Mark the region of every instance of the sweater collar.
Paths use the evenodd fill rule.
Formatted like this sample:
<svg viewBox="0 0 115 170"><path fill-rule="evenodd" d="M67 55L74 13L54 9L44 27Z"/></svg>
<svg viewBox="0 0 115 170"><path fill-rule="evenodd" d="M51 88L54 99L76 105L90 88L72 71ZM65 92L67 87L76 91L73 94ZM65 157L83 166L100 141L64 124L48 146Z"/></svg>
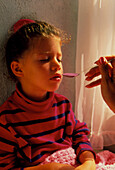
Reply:
<svg viewBox="0 0 115 170"><path fill-rule="evenodd" d="M29 99L21 92L19 84L16 84L16 89L13 95L14 100L17 104L18 105L25 110L31 110L37 112L42 112L46 111L49 107L51 107L53 103L52 103L54 96L54 92L48 92L48 98L44 101L39 102L33 101Z"/></svg>

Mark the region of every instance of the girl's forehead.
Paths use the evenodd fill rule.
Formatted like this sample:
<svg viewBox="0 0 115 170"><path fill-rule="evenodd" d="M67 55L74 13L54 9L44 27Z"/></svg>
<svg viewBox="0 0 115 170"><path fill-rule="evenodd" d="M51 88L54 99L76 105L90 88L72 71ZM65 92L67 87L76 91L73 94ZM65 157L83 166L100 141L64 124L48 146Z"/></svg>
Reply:
<svg viewBox="0 0 115 170"><path fill-rule="evenodd" d="M56 36L51 36L45 37L41 36L39 37L35 37L31 39L33 40L29 41L33 44L39 43L39 44L51 42L53 39L53 42L59 41L60 44L61 42L61 38Z"/></svg>
<svg viewBox="0 0 115 170"><path fill-rule="evenodd" d="M62 47L61 46L61 39L58 37L54 36L50 36L48 37L37 37L33 38L30 42L30 49L33 48L41 49L42 48L47 48L52 46L56 46L54 45Z"/></svg>
<svg viewBox="0 0 115 170"><path fill-rule="evenodd" d="M29 48L23 53L23 57L25 56L29 56L30 54L33 55L35 54L36 55L46 52L46 53L50 51L50 53L53 52L62 54L60 53L62 53L61 50L61 39L59 37L53 36L49 36L51 37L36 37L32 39L31 40L29 46Z"/></svg>

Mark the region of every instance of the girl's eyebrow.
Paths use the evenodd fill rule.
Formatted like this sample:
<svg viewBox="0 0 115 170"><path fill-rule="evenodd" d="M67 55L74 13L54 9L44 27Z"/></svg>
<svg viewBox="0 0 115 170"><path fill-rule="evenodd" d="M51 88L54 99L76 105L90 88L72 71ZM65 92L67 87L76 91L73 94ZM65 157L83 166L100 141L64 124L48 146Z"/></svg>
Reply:
<svg viewBox="0 0 115 170"><path fill-rule="evenodd" d="M39 52L40 55L50 54L54 54L53 53L49 51L44 51L46 52ZM62 53L58 53L58 55L62 55Z"/></svg>
<svg viewBox="0 0 115 170"><path fill-rule="evenodd" d="M51 52L50 51L46 51L44 52L39 52L39 54L42 54L40 55L45 54L51 54Z"/></svg>

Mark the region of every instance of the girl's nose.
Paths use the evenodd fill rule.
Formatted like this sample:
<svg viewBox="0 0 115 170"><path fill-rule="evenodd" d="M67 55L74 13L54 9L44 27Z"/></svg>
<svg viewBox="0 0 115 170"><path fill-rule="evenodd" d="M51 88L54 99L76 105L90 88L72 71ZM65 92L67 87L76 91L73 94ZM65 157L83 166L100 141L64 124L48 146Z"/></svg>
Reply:
<svg viewBox="0 0 115 170"><path fill-rule="evenodd" d="M53 59L52 63L51 64L51 70L54 70L52 71L56 70L56 71L61 69L62 68L62 64L60 60L59 62L58 59Z"/></svg>

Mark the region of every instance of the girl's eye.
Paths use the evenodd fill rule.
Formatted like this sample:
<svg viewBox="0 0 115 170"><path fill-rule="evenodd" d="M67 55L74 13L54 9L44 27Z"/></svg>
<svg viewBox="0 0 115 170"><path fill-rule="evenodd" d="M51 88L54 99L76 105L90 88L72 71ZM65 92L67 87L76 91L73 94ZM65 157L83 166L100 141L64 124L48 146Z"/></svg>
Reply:
<svg viewBox="0 0 115 170"><path fill-rule="evenodd" d="M58 62L62 62L62 58L58 58L58 60L57 58Z"/></svg>
<svg viewBox="0 0 115 170"><path fill-rule="evenodd" d="M41 59L40 62L49 62L50 58L49 57L47 58Z"/></svg>

